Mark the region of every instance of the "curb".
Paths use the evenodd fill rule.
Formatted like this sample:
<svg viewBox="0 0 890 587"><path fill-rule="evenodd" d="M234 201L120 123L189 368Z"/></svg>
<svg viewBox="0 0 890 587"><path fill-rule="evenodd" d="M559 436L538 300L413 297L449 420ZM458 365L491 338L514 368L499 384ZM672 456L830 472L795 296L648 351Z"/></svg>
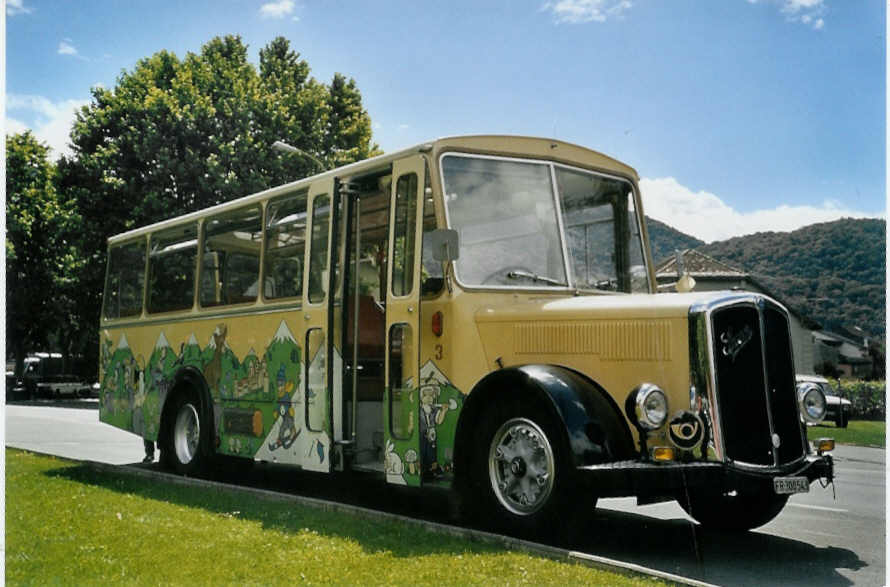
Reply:
<svg viewBox="0 0 890 587"><path fill-rule="evenodd" d="M43 399L19 400L7 400L5 405L16 406L27 406L57 408L84 409L99 411L99 401L94 398L71 398L49 399L41 398Z"/></svg>
<svg viewBox="0 0 890 587"><path fill-rule="evenodd" d="M699 587L713 587L712 584L634 564L580 552L569 550L493 533L407 517L353 505L313 498L282 493L274 491L228 484L210 480L193 478L127 465L113 465L92 461L79 461L98 471L120 473L144 478L159 480L179 485L240 492L270 500L290 502L325 511L345 513L365 519L394 521L423 528L427 531L477 542L499 545L509 550L522 552L558 561L582 564L589 567L618 573L631 577L654 577L671 583Z"/></svg>

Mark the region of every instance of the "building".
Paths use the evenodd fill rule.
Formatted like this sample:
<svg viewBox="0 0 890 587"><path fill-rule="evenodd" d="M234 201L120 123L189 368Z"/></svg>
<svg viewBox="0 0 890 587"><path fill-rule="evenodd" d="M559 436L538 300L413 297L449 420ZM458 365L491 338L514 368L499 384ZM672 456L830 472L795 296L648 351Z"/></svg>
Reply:
<svg viewBox="0 0 890 587"><path fill-rule="evenodd" d="M817 353L814 334L822 328L818 323L798 312L787 304L777 295L753 278L750 274L693 249L686 249L664 260L656 266L656 278L660 291L670 291L674 282L686 271L695 281L695 291L743 290L761 293L779 301L787 308L790 314L791 331L796 374L814 374L821 358Z"/></svg>
<svg viewBox="0 0 890 587"><path fill-rule="evenodd" d="M872 377L873 372L873 360L868 351L867 341L863 344L846 336L834 332L820 331L812 333L814 344L816 365L821 367L821 370L830 369L839 371L842 377L861 379Z"/></svg>

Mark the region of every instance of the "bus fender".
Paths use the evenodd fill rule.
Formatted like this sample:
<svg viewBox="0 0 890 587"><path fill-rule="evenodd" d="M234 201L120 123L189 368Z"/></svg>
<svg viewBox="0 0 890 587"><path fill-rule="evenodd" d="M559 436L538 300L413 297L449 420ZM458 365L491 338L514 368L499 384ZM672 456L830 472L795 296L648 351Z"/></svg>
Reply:
<svg viewBox="0 0 890 587"><path fill-rule="evenodd" d="M457 428L455 447L455 463L458 471L466 471L471 457L471 450L485 450L478 447L472 447L472 432L478 419L491 402L504 401L513 394L524 393L540 399L552 418L560 424L577 467L633 458L635 454L632 436L619 407L603 388L594 381L571 369L561 366L532 364L502 369L488 374L475 385L466 399Z"/></svg>

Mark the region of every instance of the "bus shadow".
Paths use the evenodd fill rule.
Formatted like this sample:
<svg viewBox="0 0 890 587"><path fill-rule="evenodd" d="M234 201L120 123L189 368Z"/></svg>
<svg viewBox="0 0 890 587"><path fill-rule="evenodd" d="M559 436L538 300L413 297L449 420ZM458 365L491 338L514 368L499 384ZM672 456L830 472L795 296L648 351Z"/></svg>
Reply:
<svg viewBox="0 0 890 587"><path fill-rule="evenodd" d="M732 533L708 530L686 519L660 519L638 514L611 510L598 510L588 534L574 542L570 547L587 553L621 560L719 585L848 585L854 583L839 573L841 569L857 571L869 565L850 549L833 546L819 547L801 541L756 531Z"/></svg>

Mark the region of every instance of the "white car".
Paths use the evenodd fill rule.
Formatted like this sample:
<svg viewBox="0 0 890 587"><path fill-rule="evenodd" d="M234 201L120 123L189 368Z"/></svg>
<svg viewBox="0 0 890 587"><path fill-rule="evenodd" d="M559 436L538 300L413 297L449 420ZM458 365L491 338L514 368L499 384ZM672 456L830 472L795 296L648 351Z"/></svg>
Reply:
<svg viewBox="0 0 890 587"><path fill-rule="evenodd" d="M833 420L838 428L846 428L849 420L852 407L850 400L840 397L837 392L826 378L816 375L797 375L796 380L798 384L806 382L818 384L825 395L826 403L826 411L825 420Z"/></svg>

